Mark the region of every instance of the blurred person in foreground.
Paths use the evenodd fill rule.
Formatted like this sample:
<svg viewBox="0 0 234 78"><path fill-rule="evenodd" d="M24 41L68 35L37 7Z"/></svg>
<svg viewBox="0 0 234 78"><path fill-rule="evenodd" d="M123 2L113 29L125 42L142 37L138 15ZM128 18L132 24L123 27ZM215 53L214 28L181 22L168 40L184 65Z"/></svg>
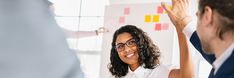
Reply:
<svg viewBox="0 0 234 78"><path fill-rule="evenodd" d="M46 4L46 0L1 0L0 3L0 78L81 78L85 77L80 67L80 62L76 55L76 53L71 50L68 46L65 39L65 35L61 29L58 26L55 21L53 16L48 7L50 7Z"/></svg>

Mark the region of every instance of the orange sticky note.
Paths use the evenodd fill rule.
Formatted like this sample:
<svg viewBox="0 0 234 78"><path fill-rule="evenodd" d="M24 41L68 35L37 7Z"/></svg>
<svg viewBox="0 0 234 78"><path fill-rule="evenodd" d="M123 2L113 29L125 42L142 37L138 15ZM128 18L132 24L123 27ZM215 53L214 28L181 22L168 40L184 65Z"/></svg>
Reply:
<svg viewBox="0 0 234 78"><path fill-rule="evenodd" d="M125 18L126 17L122 16L120 17L119 18L119 24L124 24L125 22Z"/></svg>
<svg viewBox="0 0 234 78"><path fill-rule="evenodd" d="M155 29L156 31L160 31L161 29L161 24L157 23L156 25L155 23Z"/></svg>
<svg viewBox="0 0 234 78"><path fill-rule="evenodd" d="M162 14L164 10L162 6L158 6L157 8L157 12L158 14Z"/></svg>
<svg viewBox="0 0 234 78"><path fill-rule="evenodd" d="M168 30L169 28L169 23L164 23L162 27L162 30Z"/></svg>
<svg viewBox="0 0 234 78"><path fill-rule="evenodd" d="M124 15L129 15L130 13L130 8L124 8Z"/></svg>
<svg viewBox="0 0 234 78"><path fill-rule="evenodd" d="M159 18L161 17L158 15L154 15L153 18L153 22L159 22L161 20Z"/></svg>
<svg viewBox="0 0 234 78"><path fill-rule="evenodd" d="M151 22L151 15L145 15L145 22Z"/></svg>

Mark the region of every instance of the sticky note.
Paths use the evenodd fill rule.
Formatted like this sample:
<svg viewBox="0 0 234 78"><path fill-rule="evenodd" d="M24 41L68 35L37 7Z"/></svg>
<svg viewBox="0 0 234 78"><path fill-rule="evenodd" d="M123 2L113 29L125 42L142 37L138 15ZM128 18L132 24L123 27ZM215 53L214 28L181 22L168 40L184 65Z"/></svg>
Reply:
<svg viewBox="0 0 234 78"><path fill-rule="evenodd" d="M167 7L171 10L172 10L172 6L171 5L167 5ZM165 13L167 13L166 10Z"/></svg>
<svg viewBox="0 0 234 78"><path fill-rule="evenodd" d="M159 22L161 20L159 18L161 17L158 15L154 15L153 18L153 22Z"/></svg>
<svg viewBox="0 0 234 78"><path fill-rule="evenodd" d="M157 8L157 12L158 14L162 14L164 10L162 6L158 6Z"/></svg>
<svg viewBox="0 0 234 78"><path fill-rule="evenodd" d="M124 24L125 22L125 18L126 17L122 16L120 17L119 18L119 24Z"/></svg>
<svg viewBox="0 0 234 78"><path fill-rule="evenodd" d="M145 15L145 22L151 22L151 15Z"/></svg>
<svg viewBox="0 0 234 78"><path fill-rule="evenodd" d="M168 30L169 28L169 23L163 23L162 30Z"/></svg>
<svg viewBox="0 0 234 78"><path fill-rule="evenodd" d="M156 25L155 23L155 29L156 31L160 31L161 29L161 24L157 23Z"/></svg>
<svg viewBox="0 0 234 78"><path fill-rule="evenodd" d="M124 15L129 15L130 13L130 8L124 8Z"/></svg>
<svg viewBox="0 0 234 78"><path fill-rule="evenodd" d="M171 5L167 6L170 7L168 8L172 10L172 6Z"/></svg>

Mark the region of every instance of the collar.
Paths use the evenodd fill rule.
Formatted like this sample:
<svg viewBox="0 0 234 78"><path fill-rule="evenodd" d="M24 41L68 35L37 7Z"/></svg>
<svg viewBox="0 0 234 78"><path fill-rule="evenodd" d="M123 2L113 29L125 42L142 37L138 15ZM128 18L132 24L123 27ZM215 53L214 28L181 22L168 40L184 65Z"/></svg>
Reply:
<svg viewBox="0 0 234 78"><path fill-rule="evenodd" d="M129 73L134 75L138 78L145 78L145 72L148 70L146 69L142 66L140 66L134 71L132 71L129 66L128 69Z"/></svg>
<svg viewBox="0 0 234 78"><path fill-rule="evenodd" d="M214 73L215 75L217 71L220 67L228 58L228 56L229 58L232 53L234 48L234 43L232 43L224 52L221 56L214 61L212 65L213 65L214 69L215 69Z"/></svg>

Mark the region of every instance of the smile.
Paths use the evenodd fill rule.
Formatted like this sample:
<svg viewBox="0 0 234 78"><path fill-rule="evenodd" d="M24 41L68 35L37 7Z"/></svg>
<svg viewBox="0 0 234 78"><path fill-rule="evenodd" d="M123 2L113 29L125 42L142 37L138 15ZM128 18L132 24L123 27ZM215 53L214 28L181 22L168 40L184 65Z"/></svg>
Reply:
<svg viewBox="0 0 234 78"><path fill-rule="evenodd" d="M129 54L125 57L129 58L133 56L135 54L133 53Z"/></svg>

